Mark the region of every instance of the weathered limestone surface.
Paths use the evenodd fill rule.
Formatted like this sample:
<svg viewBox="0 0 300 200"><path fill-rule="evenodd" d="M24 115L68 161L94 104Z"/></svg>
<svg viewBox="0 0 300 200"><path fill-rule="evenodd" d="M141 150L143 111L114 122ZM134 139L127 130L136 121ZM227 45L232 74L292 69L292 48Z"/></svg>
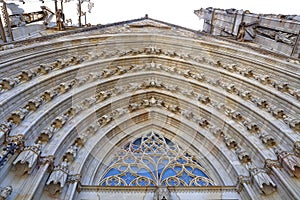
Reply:
<svg viewBox="0 0 300 200"><path fill-rule="evenodd" d="M4 148L1 152L0 175L1 198L14 199L110 199L114 198L149 199L196 199L200 198L237 199L259 199L272 198L299 199L299 189L300 93L300 66L294 54L292 59L276 53L268 54L239 42L232 42L226 39L212 37L201 33L145 17L140 19L111 25L106 27L100 26L52 38L48 37L25 45L21 42L10 48L0 52L0 141ZM156 132L186 151L188 155L193 155L207 174L212 184L204 187L189 187L153 185L148 187L140 186L124 187L99 185L102 179L116 153L130 143L150 132ZM221 18L226 22L226 31L232 24L230 11L201 9L206 21L214 13L216 26ZM292 48L292 44L278 36L276 43ZM263 25L268 24L264 20L274 16L265 16L256 29L261 30ZM244 12L244 20L249 23L253 14ZM236 24L241 23L240 12L236 11ZM272 27L277 26L282 31L291 31L272 22ZM211 35L224 35L214 28ZM237 36L237 26L230 29ZM210 31L212 27L206 24L204 30ZM258 37L251 40L258 42Z"/></svg>

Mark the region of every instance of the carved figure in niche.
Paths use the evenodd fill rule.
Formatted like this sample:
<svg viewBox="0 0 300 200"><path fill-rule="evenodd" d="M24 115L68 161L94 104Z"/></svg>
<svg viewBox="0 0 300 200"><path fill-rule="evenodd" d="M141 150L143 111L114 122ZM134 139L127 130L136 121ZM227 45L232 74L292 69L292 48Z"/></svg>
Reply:
<svg viewBox="0 0 300 200"><path fill-rule="evenodd" d="M109 91L100 91L99 94L98 94L95 96L98 102L99 102L103 101L111 96L111 92Z"/></svg>
<svg viewBox="0 0 300 200"><path fill-rule="evenodd" d="M12 186L8 186L6 187L1 189L0 192L0 200L4 200L8 198L9 194L10 196L13 190Z"/></svg>
<svg viewBox="0 0 300 200"><path fill-rule="evenodd" d="M168 110L174 113L178 113L180 110L179 106L174 104L170 104L166 106Z"/></svg>
<svg viewBox="0 0 300 200"><path fill-rule="evenodd" d="M170 193L167 187L159 187L155 192L154 196L154 200L170 200Z"/></svg>
<svg viewBox="0 0 300 200"><path fill-rule="evenodd" d="M235 64L227 64L224 66L224 70L225 69L231 72L235 72L239 69L237 69L237 65Z"/></svg>
<svg viewBox="0 0 300 200"><path fill-rule="evenodd" d="M15 78L16 79L7 78L3 78L0 83L0 91L5 90L9 90L14 87L14 86L20 82L19 79Z"/></svg>
<svg viewBox="0 0 300 200"><path fill-rule="evenodd" d="M255 76L254 75L253 70L251 69L244 69L239 73L248 78Z"/></svg>
<svg viewBox="0 0 300 200"><path fill-rule="evenodd" d="M166 91L167 90L168 90L172 92L174 92L178 91L178 86L173 84L165 84Z"/></svg>
<svg viewBox="0 0 300 200"><path fill-rule="evenodd" d="M61 9L58 9L56 13L55 12L56 16L56 22L58 30L61 31L65 29L64 24L64 19L65 17Z"/></svg>
<svg viewBox="0 0 300 200"><path fill-rule="evenodd" d="M131 91L135 91L139 90L143 87L141 83L129 83L129 88L127 88Z"/></svg>
<svg viewBox="0 0 300 200"><path fill-rule="evenodd" d="M260 139L261 139L263 143L267 145L267 147L271 147L276 145L276 141L275 141L274 137L268 134L262 134L260 135Z"/></svg>
<svg viewBox="0 0 300 200"><path fill-rule="evenodd" d="M15 170L17 174L22 175L26 173L30 174L36 165L38 161L38 158L40 154L41 150L41 141L38 141L38 143L33 145L33 146L26 147L18 156L13 163L13 166L14 164L16 170Z"/></svg>
<svg viewBox="0 0 300 200"><path fill-rule="evenodd" d="M206 79L205 75L200 73L195 73L197 74L192 74L192 78L193 78L198 81L205 81Z"/></svg>
<svg viewBox="0 0 300 200"><path fill-rule="evenodd" d="M198 118L197 120L196 118L196 123L200 124L198 125L201 126L203 128L207 128L209 125L209 123L207 119L203 118Z"/></svg>
<svg viewBox="0 0 300 200"><path fill-rule="evenodd" d="M70 88L68 84L64 83L61 83L56 89L57 93L58 93L62 94L67 92Z"/></svg>
<svg viewBox="0 0 300 200"><path fill-rule="evenodd" d="M193 115L192 111L186 110L182 110L181 113L182 116L188 119L190 119L194 116Z"/></svg>
<svg viewBox="0 0 300 200"><path fill-rule="evenodd" d="M97 102L97 98L95 97L90 97L86 98L84 101L83 99L82 105L86 107L87 108L91 106Z"/></svg>
<svg viewBox="0 0 300 200"><path fill-rule="evenodd" d="M227 88L225 88L227 92L232 93L236 93L237 91L237 90L234 84L229 84L229 85L225 87Z"/></svg>
<svg viewBox="0 0 300 200"><path fill-rule="evenodd" d="M25 112L20 111L20 110L12 112L11 115L7 120L8 121L10 121L17 125L19 125L21 122L25 117L28 112L28 110L24 109L24 111ZM26 113L25 110L27 111Z"/></svg>
<svg viewBox="0 0 300 200"><path fill-rule="evenodd" d="M190 97L194 96L194 94L195 94L193 90L189 89L182 89L181 92L183 95Z"/></svg>
<svg viewBox="0 0 300 200"><path fill-rule="evenodd" d="M293 149L296 156L300 157L300 141L298 141L294 143L294 145Z"/></svg>
<svg viewBox="0 0 300 200"><path fill-rule="evenodd" d="M87 128L86 133L89 135L94 134L96 131L97 130L96 125L91 125Z"/></svg>
<svg viewBox="0 0 300 200"><path fill-rule="evenodd" d="M218 128L213 127L212 129L213 133L216 137L224 137L225 135L222 129L217 127Z"/></svg>
<svg viewBox="0 0 300 200"><path fill-rule="evenodd" d="M269 176L264 169L260 169L256 167L253 163L248 163L246 167L247 167L251 175L252 181L253 181L256 188L262 193L268 195L276 191L276 185Z"/></svg>
<svg viewBox="0 0 300 200"><path fill-rule="evenodd" d="M145 82L144 84L146 88L153 87L159 88L163 87L162 82L156 79L152 78L153 79L150 79L146 81Z"/></svg>
<svg viewBox="0 0 300 200"><path fill-rule="evenodd" d="M107 115L103 115L98 121L99 125L102 126L103 126L109 123L112 119L112 118L109 114Z"/></svg>
<svg viewBox="0 0 300 200"><path fill-rule="evenodd" d="M42 103L42 99L40 97L36 97L36 98L29 100L25 107L28 111L35 111Z"/></svg>
<svg viewBox="0 0 300 200"><path fill-rule="evenodd" d="M118 118L122 116L127 113L127 109L123 108L118 108L112 112L112 115L114 119Z"/></svg>
<svg viewBox="0 0 300 200"><path fill-rule="evenodd" d="M294 45L296 40L296 36L292 34L280 32L280 31L275 34L275 38L274 38L276 42L282 42L289 45Z"/></svg>
<svg viewBox="0 0 300 200"><path fill-rule="evenodd" d="M56 130L56 128L52 126L49 127L43 130L42 131L39 136L37 142L40 141L43 143L48 143L48 142L53 135Z"/></svg>
<svg viewBox="0 0 300 200"><path fill-rule="evenodd" d="M263 75L259 77L258 78L258 79L261 83L265 85L269 84L273 83L272 82L271 78L267 75Z"/></svg>
<svg viewBox="0 0 300 200"><path fill-rule="evenodd" d="M249 132L254 133L258 133L260 130L257 124L253 122L251 122L247 120L246 119L243 123L245 127L246 127Z"/></svg>
<svg viewBox="0 0 300 200"><path fill-rule="evenodd" d="M289 126L293 129L298 132L300 131L300 120L298 119L293 119L289 122Z"/></svg>
<svg viewBox="0 0 300 200"><path fill-rule="evenodd" d="M107 78L113 75L117 72L117 69L115 68L112 68L108 69L104 69L102 73L102 76L105 78Z"/></svg>
<svg viewBox="0 0 300 200"><path fill-rule="evenodd" d="M240 112L234 111L230 113L231 118L237 121L242 121L244 119Z"/></svg>
<svg viewBox="0 0 300 200"><path fill-rule="evenodd" d="M252 96L250 91L245 91L241 93L241 97L246 100L250 100Z"/></svg>
<svg viewBox="0 0 300 200"><path fill-rule="evenodd" d="M129 111L132 112L141 108L141 104L136 102L134 103L129 104Z"/></svg>
<svg viewBox="0 0 300 200"><path fill-rule="evenodd" d="M251 159L249 155L246 151L239 147L236 149L236 153L239 159L243 164L251 162Z"/></svg>
<svg viewBox="0 0 300 200"><path fill-rule="evenodd" d="M27 81L31 80L34 75L35 77L35 73L32 72L28 70L25 70L23 71L19 74L17 78L22 82L23 80L24 82Z"/></svg>
<svg viewBox="0 0 300 200"><path fill-rule="evenodd" d="M72 161L76 158L77 154L79 147L78 149L78 145L76 142L75 144L69 147L66 152L64 156L65 159L71 162L74 162Z"/></svg>
<svg viewBox="0 0 300 200"><path fill-rule="evenodd" d="M286 116L283 109L277 108L272 111L273 116L277 118L278 119L282 119L286 117Z"/></svg>
<svg viewBox="0 0 300 200"><path fill-rule="evenodd" d="M276 148L275 151L276 154L280 163L281 163L283 167L291 176L296 176L294 177L300 178L300 158L297 157L292 153L285 151L281 150L280 148Z"/></svg>
<svg viewBox="0 0 300 200"><path fill-rule="evenodd" d="M276 88L280 91L283 92L289 92L290 88L289 84L285 82L283 83L277 84Z"/></svg>
<svg viewBox="0 0 300 200"><path fill-rule="evenodd" d="M211 103L211 101L209 97L208 96L204 96L200 95L202 96L199 95L198 100L199 101L204 104L206 105L210 103Z"/></svg>
<svg viewBox="0 0 300 200"><path fill-rule="evenodd" d="M66 118L62 116L58 116L60 117L57 117L51 125L52 126L57 129L59 129L63 127L66 122Z"/></svg>
<svg viewBox="0 0 300 200"><path fill-rule="evenodd" d="M234 149L238 147L238 145L236 141L232 138L228 136L225 135L224 137L224 141L226 145L229 149L233 149L232 148Z"/></svg>
<svg viewBox="0 0 300 200"><path fill-rule="evenodd" d="M239 26L238 31L237 40L241 42L244 42L244 39L246 31L245 24L246 26L245 22L242 22Z"/></svg>
<svg viewBox="0 0 300 200"><path fill-rule="evenodd" d="M11 129L13 125L13 122L11 121L7 121L1 124L0 125L0 133L3 133L3 135L8 134L9 134Z"/></svg>
<svg viewBox="0 0 300 200"><path fill-rule="evenodd" d="M37 68L36 73L44 75L49 73L53 68L52 66L44 65L42 64Z"/></svg>
<svg viewBox="0 0 300 200"><path fill-rule="evenodd" d="M57 94L57 92L52 90L47 90L42 94L41 99L42 97L43 101L48 102L52 100Z"/></svg>

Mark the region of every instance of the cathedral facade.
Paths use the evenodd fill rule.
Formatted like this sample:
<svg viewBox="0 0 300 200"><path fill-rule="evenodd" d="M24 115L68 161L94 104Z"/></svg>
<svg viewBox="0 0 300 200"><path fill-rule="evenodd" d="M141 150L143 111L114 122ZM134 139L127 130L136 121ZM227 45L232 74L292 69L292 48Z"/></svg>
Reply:
<svg viewBox="0 0 300 200"><path fill-rule="evenodd" d="M0 141L2 148L0 164L1 199L78 199L187 200L210 199L300 199L300 92L299 33L293 30L300 27L300 22L294 19L269 16L257 16L250 13L209 8L195 11L198 16L205 19L204 33L157 20L147 17L111 24L94 26L1 45L0 58L0 120ZM284 23L281 28L275 22Z"/></svg>

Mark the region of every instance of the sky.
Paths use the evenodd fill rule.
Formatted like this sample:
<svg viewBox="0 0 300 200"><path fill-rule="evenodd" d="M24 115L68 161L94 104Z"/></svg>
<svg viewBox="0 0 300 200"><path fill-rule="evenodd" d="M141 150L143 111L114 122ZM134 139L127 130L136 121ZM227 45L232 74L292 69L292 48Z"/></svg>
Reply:
<svg viewBox="0 0 300 200"><path fill-rule="evenodd" d="M201 24L199 18L194 14L194 10L202 8L212 7L226 9L231 8L247 10L254 13L277 14L296 14L300 15L300 0L286 0L282 1L276 0L210 0L146 0L89 0L95 4L90 13L87 13L87 22L93 24L104 24L139 18L144 17L147 13L149 17L189 28L197 30L201 29ZM24 0L26 4L21 4L21 7L24 8L25 12L30 12L40 10L40 5L45 5L54 10L54 4L53 0L45 0L45 4L43 4L38 0ZM64 4L66 19L72 18L73 24L78 24L78 19L76 16L76 6L77 0L70 0L72 1ZM87 4L85 1L82 6L83 11L87 11ZM12 2L18 2L21 0L6 0L7 3ZM84 23L84 18L82 18L82 22Z"/></svg>

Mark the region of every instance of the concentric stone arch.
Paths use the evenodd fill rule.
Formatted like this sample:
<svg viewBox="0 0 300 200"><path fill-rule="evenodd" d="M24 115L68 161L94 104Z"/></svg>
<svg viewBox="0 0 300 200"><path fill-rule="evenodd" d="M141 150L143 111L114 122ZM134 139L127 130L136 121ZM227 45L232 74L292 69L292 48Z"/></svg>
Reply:
<svg viewBox="0 0 300 200"><path fill-rule="evenodd" d="M173 139L178 144L191 150L195 156L203 157L203 165L217 185L207 190L213 190L218 193L221 186L236 198L258 198L261 193L270 194L255 181L255 176L270 177L263 183L271 187L273 198L281 197L294 198L298 197L297 188L289 185L299 185L297 166L294 170L286 164L286 157L298 161L300 130L299 75L299 66L286 62L279 56L258 53L255 48L214 38L189 30L177 27L172 30L165 31L133 30L129 32L117 32L121 25L114 27L106 27L65 36L26 46L22 45L0 53L1 87L1 142L6 144L9 139L21 147L2 167L0 179L6 184L14 186L14 198L26 193L28 198L80 198L91 190L95 196L98 190L108 191L97 184L103 172L100 163L107 162L115 150L127 141L155 128ZM18 184L7 175L15 174L26 177ZM126 193L126 189L117 187L108 189L122 191ZM195 188L178 188L187 191L195 191ZM105 29L112 33L104 33ZM284 170L278 170L281 165ZM295 177L290 179L289 174ZM201 193L203 188L196 192Z"/></svg>

